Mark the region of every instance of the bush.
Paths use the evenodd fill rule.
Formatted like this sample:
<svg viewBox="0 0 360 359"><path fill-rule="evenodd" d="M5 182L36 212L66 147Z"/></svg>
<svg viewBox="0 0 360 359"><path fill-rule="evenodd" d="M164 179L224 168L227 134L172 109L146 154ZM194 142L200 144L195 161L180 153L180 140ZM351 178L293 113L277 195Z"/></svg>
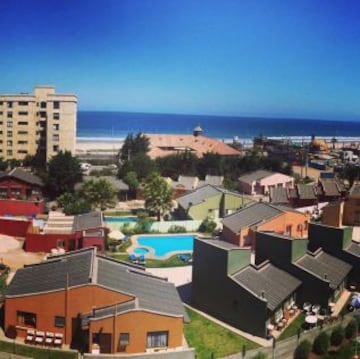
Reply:
<svg viewBox="0 0 360 359"><path fill-rule="evenodd" d="M330 341L331 345L335 346L339 346L342 342L345 336L344 328L339 325L339 326L335 327L332 332L330 337Z"/></svg>
<svg viewBox="0 0 360 359"><path fill-rule="evenodd" d="M313 350L315 354L322 355L326 353L327 353L330 343L329 337L327 333L325 332L321 332L315 339L313 343Z"/></svg>
<svg viewBox="0 0 360 359"><path fill-rule="evenodd" d="M199 228L199 232L206 233L213 233L217 225L212 219L208 218L207 218L205 219L204 219Z"/></svg>
<svg viewBox="0 0 360 359"><path fill-rule="evenodd" d="M182 226L177 225L173 225L169 227L168 232L169 233L186 233L186 228Z"/></svg>
<svg viewBox="0 0 360 359"><path fill-rule="evenodd" d="M310 341L306 340L302 340L296 348L294 354L294 359L306 359L308 358L311 351L311 345Z"/></svg>
<svg viewBox="0 0 360 359"><path fill-rule="evenodd" d="M353 318L348 324L345 329L345 336L348 340L349 339L353 337L354 337L358 330L358 324L357 319Z"/></svg>
<svg viewBox="0 0 360 359"><path fill-rule="evenodd" d="M353 317L357 323L357 327L359 332L360 326L360 314L355 314L357 315L353 315L355 316Z"/></svg>

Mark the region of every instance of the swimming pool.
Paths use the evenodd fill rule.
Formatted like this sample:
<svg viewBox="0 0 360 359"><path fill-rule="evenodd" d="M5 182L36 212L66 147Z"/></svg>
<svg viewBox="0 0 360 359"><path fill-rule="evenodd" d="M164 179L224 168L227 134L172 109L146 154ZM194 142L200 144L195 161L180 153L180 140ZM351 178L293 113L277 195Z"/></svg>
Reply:
<svg viewBox="0 0 360 359"><path fill-rule="evenodd" d="M112 223L117 223L121 224L128 223L132 223L137 222L137 217L107 217L106 215L105 220L105 222Z"/></svg>
<svg viewBox="0 0 360 359"><path fill-rule="evenodd" d="M154 249L154 255L160 257L168 255L171 252L193 252L194 235L162 235L160 236L137 236L137 242L139 246L150 247Z"/></svg>

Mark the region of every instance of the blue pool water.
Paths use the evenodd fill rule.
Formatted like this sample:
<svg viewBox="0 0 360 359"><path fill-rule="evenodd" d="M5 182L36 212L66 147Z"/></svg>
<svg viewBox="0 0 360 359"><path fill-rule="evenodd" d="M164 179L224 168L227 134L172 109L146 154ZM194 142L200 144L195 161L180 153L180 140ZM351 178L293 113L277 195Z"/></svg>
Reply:
<svg viewBox="0 0 360 359"><path fill-rule="evenodd" d="M169 252L178 251L193 251L194 235L169 235L165 236L138 236L137 241L139 245L151 247L155 250L155 256L159 256L159 257L167 255Z"/></svg>
<svg viewBox="0 0 360 359"><path fill-rule="evenodd" d="M121 224L126 223L137 222L137 217L105 217L105 222L114 223L119 223Z"/></svg>

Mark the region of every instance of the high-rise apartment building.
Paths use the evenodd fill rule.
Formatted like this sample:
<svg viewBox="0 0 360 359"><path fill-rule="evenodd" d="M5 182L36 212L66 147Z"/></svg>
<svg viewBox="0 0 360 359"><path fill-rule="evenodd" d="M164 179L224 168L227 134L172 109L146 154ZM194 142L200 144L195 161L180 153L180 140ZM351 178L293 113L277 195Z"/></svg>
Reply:
<svg viewBox="0 0 360 359"><path fill-rule="evenodd" d="M27 154L32 155L41 154L47 161L60 150L69 151L73 154L75 153L76 137L77 107L77 97L72 94L56 94L54 86L35 86L33 94L8 94L0 95L0 156L4 159L24 159Z"/></svg>

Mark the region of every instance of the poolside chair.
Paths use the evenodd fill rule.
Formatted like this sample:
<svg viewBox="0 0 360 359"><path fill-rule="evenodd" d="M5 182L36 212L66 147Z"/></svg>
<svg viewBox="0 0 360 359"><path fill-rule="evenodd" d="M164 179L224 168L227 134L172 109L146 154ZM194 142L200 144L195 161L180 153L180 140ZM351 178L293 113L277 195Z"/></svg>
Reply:
<svg viewBox="0 0 360 359"><path fill-rule="evenodd" d="M138 259L139 264L145 264L145 256L144 255L140 255L137 259Z"/></svg>
<svg viewBox="0 0 360 359"><path fill-rule="evenodd" d="M45 333L42 331L36 331L35 342L35 344L43 344L44 342L45 337Z"/></svg>
<svg viewBox="0 0 360 359"><path fill-rule="evenodd" d="M63 338L63 334L61 333L55 333L54 346L60 347L62 346Z"/></svg>
<svg viewBox="0 0 360 359"><path fill-rule="evenodd" d="M33 329L28 329L27 332L25 340L25 343L32 343L34 341L35 335L35 330Z"/></svg>
<svg viewBox="0 0 360 359"><path fill-rule="evenodd" d="M54 333L52 332L46 332L45 341L45 345L47 345L51 346L53 344L54 338Z"/></svg>
<svg viewBox="0 0 360 359"><path fill-rule="evenodd" d="M128 258L130 262L135 263L137 262L137 258L136 255L132 254L128 257Z"/></svg>

